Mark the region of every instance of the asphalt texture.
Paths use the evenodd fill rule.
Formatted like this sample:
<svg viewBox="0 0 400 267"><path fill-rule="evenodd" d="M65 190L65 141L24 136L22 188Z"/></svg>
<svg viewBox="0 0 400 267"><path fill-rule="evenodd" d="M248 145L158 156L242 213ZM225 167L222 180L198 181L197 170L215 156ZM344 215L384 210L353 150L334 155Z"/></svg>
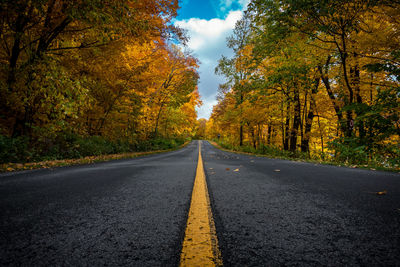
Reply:
<svg viewBox="0 0 400 267"><path fill-rule="evenodd" d="M400 175L396 173L364 170L274 159L224 152L213 147L208 143L204 143L202 153L221 252L225 266L393 266L400 266ZM384 190L388 192L384 195L375 194Z"/></svg>
<svg viewBox="0 0 400 267"><path fill-rule="evenodd" d="M128 160L122 160L90 165L6 174L0 175L0 266L174 266L178 265L182 242L188 213L198 157L197 142L193 142L184 148L177 151Z"/></svg>
<svg viewBox="0 0 400 267"><path fill-rule="evenodd" d="M0 174L0 266L178 266L198 157L198 147L196 141L177 151L127 160L120 160L81 166ZM400 266L400 175L396 173L363 170L274 159L224 152L203 141L202 153L219 245L225 266L343 266ZM387 194L381 195L375 193L385 190Z"/></svg>

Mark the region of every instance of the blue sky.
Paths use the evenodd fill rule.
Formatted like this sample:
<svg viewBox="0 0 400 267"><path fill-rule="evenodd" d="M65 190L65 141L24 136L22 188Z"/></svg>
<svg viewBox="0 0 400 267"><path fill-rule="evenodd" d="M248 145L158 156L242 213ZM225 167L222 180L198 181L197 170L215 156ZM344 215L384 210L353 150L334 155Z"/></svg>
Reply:
<svg viewBox="0 0 400 267"><path fill-rule="evenodd" d="M218 59L223 55L230 57L234 54L226 45L226 38L231 34L237 20L241 18L249 0L180 0L181 9L178 11L178 15L174 21L175 25L187 30L190 40L187 46L200 61L199 73L200 73L199 91L202 98L203 104L198 110L198 118L209 118L212 110L212 106L217 103L215 98L217 93L218 85L224 82L224 78L214 74L214 70L218 63Z"/></svg>
<svg viewBox="0 0 400 267"><path fill-rule="evenodd" d="M242 6L239 1L235 1L201 0L180 0L180 4L181 8L178 13L177 19L180 20L193 18L197 18L209 20L214 18L218 18L222 19L232 10L241 10Z"/></svg>

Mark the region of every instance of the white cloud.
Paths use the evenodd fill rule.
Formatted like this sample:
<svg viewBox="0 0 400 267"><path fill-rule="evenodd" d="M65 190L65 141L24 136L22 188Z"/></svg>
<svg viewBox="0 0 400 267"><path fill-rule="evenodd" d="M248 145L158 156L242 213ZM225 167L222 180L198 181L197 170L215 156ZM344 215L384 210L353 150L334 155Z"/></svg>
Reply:
<svg viewBox="0 0 400 267"><path fill-rule="evenodd" d="M211 114L213 107L213 106L217 104L217 101L214 95L210 97L205 99L202 99L203 103L203 104L198 110L198 118L204 118L208 119Z"/></svg>
<svg viewBox="0 0 400 267"><path fill-rule="evenodd" d="M189 48L195 51L203 46L207 45L209 41L216 42L214 41L219 41L220 37L225 33L229 32L234 28L236 21L240 19L242 15L242 11L231 11L228 15L225 20L223 20L216 18L209 20L194 18L188 20L176 21L175 25L187 30L188 30L190 36L190 40L188 44Z"/></svg>
<svg viewBox="0 0 400 267"><path fill-rule="evenodd" d="M215 98L219 84L224 82L224 78L215 74L214 70L218 63L218 59L223 55L230 57L233 53L226 45L226 38L232 34L235 24L242 16L242 11L230 11L224 20L216 18L209 20L194 18L187 20L175 21L175 25L187 30L191 40L188 42L188 46L194 53L201 63L199 68L200 76L199 90L202 97L203 105L202 107L198 109L198 118L209 118L212 110L212 106L216 104ZM238 0L242 2L246 0Z"/></svg>

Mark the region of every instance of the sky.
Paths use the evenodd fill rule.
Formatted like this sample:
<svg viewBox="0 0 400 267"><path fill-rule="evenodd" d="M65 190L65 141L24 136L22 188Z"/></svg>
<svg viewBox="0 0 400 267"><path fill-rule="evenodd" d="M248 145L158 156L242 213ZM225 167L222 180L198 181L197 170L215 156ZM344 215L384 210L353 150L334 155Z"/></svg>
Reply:
<svg viewBox="0 0 400 267"><path fill-rule="evenodd" d="M215 74L214 71L222 55L229 57L233 57L233 51L226 46L226 38L231 35L236 23L242 16L243 11L245 10L249 0L180 0L181 9L178 11L178 15L173 23L181 28L187 30L190 39L188 43L188 48L192 51L194 56L199 59L200 63L199 72L200 76L199 87L199 91L204 105L197 109L198 114L198 118L204 118L208 119L211 114L213 105L217 103L216 98L218 85L225 82L224 77Z"/></svg>

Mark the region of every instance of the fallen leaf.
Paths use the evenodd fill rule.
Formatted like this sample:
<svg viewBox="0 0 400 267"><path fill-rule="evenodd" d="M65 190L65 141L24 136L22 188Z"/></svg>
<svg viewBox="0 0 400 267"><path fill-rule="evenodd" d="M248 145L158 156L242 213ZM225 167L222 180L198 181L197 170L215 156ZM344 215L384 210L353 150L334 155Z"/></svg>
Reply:
<svg viewBox="0 0 400 267"><path fill-rule="evenodd" d="M239 171L239 170L238 168L233 171L237 172Z"/></svg>
<svg viewBox="0 0 400 267"><path fill-rule="evenodd" d="M231 169L227 168L225 169L228 171Z"/></svg>
<svg viewBox="0 0 400 267"><path fill-rule="evenodd" d="M214 168L209 168L211 170Z"/></svg>
<svg viewBox="0 0 400 267"><path fill-rule="evenodd" d="M380 195L386 195L387 191L385 190L378 192L375 194Z"/></svg>
<svg viewBox="0 0 400 267"><path fill-rule="evenodd" d="M273 170L276 172L280 172L280 170L278 169Z"/></svg>

